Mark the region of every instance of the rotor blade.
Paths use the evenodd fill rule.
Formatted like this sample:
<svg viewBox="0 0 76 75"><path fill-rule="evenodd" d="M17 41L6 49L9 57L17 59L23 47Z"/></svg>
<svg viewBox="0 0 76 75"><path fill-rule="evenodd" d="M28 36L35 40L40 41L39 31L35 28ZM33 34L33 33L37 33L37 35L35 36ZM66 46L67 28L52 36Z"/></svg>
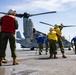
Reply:
<svg viewBox="0 0 76 75"><path fill-rule="evenodd" d="M53 13L56 13L56 11L50 11L52 12L47 12L35 14L29 15L30 17L33 16L41 15Z"/></svg>
<svg viewBox="0 0 76 75"><path fill-rule="evenodd" d="M53 26L53 25L43 22L39 22L46 25Z"/></svg>
<svg viewBox="0 0 76 75"><path fill-rule="evenodd" d="M21 18L23 17L23 14L17 14L14 16Z"/></svg>
<svg viewBox="0 0 76 75"><path fill-rule="evenodd" d="M71 25L69 26L62 26L65 27L76 27L76 25Z"/></svg>
<svg viewBox="0 0 76 75"><path fill-rule="evenodd" d="M23 16L23 14L17 14L14 16L22 18ZM8 13L2 12L0 12L0 14L6 14Z"/></svg>
<svg viewBox="0 0 76 75"><path fill-rule="evenodd" d="M8 13L2 12L0 12L0 14L6 14Z"/></svg>
<svg viewBox="0 0 76 75"><path fill-rule="evenodd" d="M14 16L22 18L23 16L23 14L17 14ZM0 12L0 14L6 14L8 13L2 12Z"/></svg>
<svg viewBox="0 0 76 75"><path fill-rule="evenodd" d="M25 12L24 14L16 14L15 16L22 18L23 17L27 18L30 17L40 15L53 13L56 13L56 11L50 11L52 12L47 12L35 14L31 14L31 15ZM2 14L6 14L8 13L2 12L0 12Z"/></svg>

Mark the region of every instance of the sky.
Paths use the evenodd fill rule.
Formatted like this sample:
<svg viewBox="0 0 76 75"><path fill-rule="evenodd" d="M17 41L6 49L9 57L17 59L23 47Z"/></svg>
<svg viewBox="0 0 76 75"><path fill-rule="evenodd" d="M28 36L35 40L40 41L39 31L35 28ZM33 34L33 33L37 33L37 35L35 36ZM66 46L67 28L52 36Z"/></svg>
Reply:
<svg viewBox="0 0 76 75"><path fill-rule="evenodd" d="M58 25L62 23L64 25L76 25L76 0L2 0L0 3L0 12L8 12L9 9L15 9L18 14L21 13L19 14L24 14L22 13L26 12L30 14L34 14L46 12L54 11L58 12L56 13L49 14L36 16L30 17L29 17L32 21L35 29L42 32L47 34L49 32L49 28L51 28L51 26L49 26L39 23L40 21L48 23L53 25L58 24ZM63 28L62 33L63 37L64 36L69 40L71 40L75 35L76 37L76 27L70 27L66 28ZM23 18L17 18L19 25L18 31L20 31L22 37L24 37L23 34ZM4 15L2 14L0 14L0 17Z"/></svg>

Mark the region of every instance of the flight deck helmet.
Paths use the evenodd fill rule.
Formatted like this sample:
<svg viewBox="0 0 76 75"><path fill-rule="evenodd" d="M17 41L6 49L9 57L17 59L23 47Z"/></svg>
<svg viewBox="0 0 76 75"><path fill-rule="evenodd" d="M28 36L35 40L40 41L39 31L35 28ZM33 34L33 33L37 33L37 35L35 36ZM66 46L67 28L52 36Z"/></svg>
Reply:
<svg viewBox="0 0 76 75"><path fill-rule="evenodd" d="M55 29L51 28L48 30L51 31Z"/></svg>
<svg viewBox="0 0 76 75"><path fill-rule="evenodd" d="M13 15L17 14L16 13L16 10L14 9L9 9L8 12L8 14Z"/></svg>
<svg viewBox="0 0 76 75"><path fill-rule="evenodd" d="M55 29L59 27L56 23L54 26L54 30Z"/></svg>

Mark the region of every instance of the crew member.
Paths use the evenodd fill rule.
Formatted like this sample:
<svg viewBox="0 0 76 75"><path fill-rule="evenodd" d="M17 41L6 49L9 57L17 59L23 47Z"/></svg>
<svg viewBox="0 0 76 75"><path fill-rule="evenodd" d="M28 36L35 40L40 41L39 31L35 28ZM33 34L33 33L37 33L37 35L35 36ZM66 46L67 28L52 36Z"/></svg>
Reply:
<svg viewBox="0 0 76 75"><path fill-rule="evenodd" d="M50 53L49 51L50 55L50 58L52 58L56 59L57 57L56 58L57 53L57 49L56 44L58 40L58 39L56 31L52 28L51 27L49 31L51 32L48 33L48 37L50 48Z"/></svg>
<svg viewBox="0 0 76 75"><path fill-rule="evenodd" d="M43 48L44 38L43 34L41 34L37 37L37 41L39 48L39 55L43 54L42 53Z"/></svg>
<svg viewBox="0 0 76 75"><path fill-rule="evenodd" d="M16 54L16 48L15 35L15 30L18 29L18 22L15 17L16 13L16 11L12 9L10 9L7 14L2 17L1 18L0 22L1 28L1 43L0 56L0 67L2 64L2 58L5 57L5 53L8 40L9 40L11 52L11 55L13 59L13 65L15 65L19 64L17 60L16 59L17 55Z"/></svg>
<svg viewBox="0 0 76 75"><path fill-rule="evenodd" d="M61 26L55 25L54 28L57 33L58 39L58 43L62 54L62 58L67 58L64 54L64 47L62 41L62 34L61 30L63 29L63 24L59 25Z"/></svg>
<svg viewBox="0 0 76 75"><path fill-rule="evenodd" d="M72 47L73 47L73 43L72 42L74 42L75 50L75 55L76 53L76 36L72 38L71 43L72 43Z"/></svg>

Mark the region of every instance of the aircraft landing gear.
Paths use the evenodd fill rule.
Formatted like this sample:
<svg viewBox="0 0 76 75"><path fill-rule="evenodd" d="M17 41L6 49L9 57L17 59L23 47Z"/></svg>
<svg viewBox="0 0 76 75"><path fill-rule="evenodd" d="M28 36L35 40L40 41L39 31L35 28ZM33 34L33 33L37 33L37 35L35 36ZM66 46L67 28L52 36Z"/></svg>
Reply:
<svg viewBox="0 0 76 75"><path fill-rule="evenodd" d="M68 47L68 50L71 50L71 47Z"/></svg>
<svg viewBox="0 0 76 75"><path fill-rule="evenodd" d="M33 47L29 50L34 50L34 47Z"/></svg>

